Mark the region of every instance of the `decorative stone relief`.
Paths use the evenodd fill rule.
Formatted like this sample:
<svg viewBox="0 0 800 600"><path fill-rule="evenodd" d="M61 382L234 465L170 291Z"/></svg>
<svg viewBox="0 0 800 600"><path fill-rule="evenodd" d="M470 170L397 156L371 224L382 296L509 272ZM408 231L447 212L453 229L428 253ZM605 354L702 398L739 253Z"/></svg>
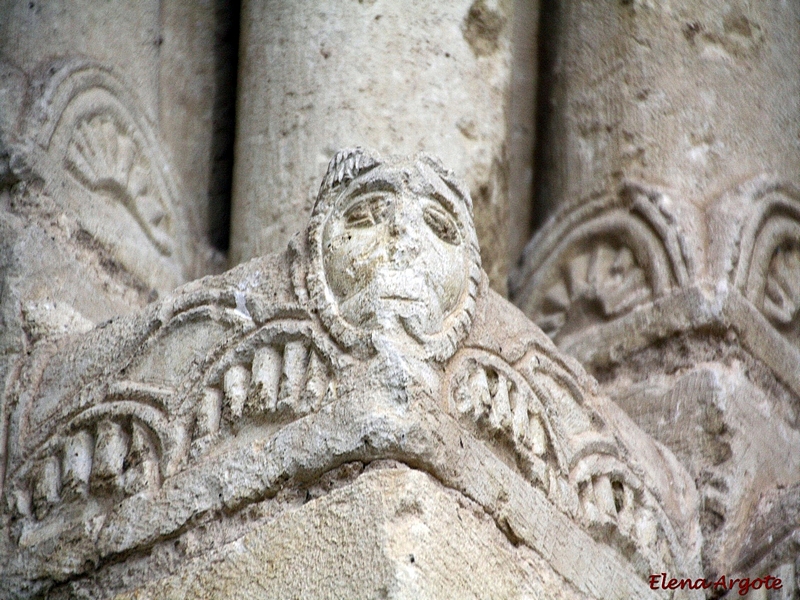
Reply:
<svg viewBox="0 0 800 600"><path fill-rule="evenodd" d="M122 128L112 115L93 115L73 124L74 132L68 145L65 160L66 168L91 191L97 193L108 193L128 210L153 244L164 255L170 256L174 244L170 238L171 221L165 204L149 179L153 168L139 143Z"/></svg>
<svg viewBox="0 0 800 600"><path fill-rule="evenodd" d="M749 214L737 236L739 256L733 276L733 283L738 290L765 315L774 326L783 333L795 332L792 336L795 343L800 342L797 336L795 319L800 302L800 280L796 277L800 269L800 191L789 183L758 182L750 185L756 188L750 193L746 194L749 206Z"/></svg>
<svg viewBox="0 0 800 600"><path fill-rule="evenodd" d="M698 574L695 486L678 464L594 390L595 383L516 310L489 289L480 264L469 195L451 173L429 156L383 158L356 148L338 153L328 168L305 236L295 238L286 254L256 259L223 275L192 282L136 316L117 319L89 332L36 343L2 402L8 418L8 468L3 485L3 593L20 596L49 589L68 590L89 575L99 582L118 556L146 557L155 543L191 534L199 549L214 547L199 525L220 514L239 514L246 522L249 507L315 481L346 462L392 459L424 471L483 507L507 537L542 554L555 572L587 597L648 597L647 578L651 572ZM119 592L144 582L107 583Z"/></svg>
<svg viewBox="0 0 800 600"><path fill-rule="evenodd" d="M524 253L522 266L511 278L511 297L547 333L555 339L577 329L612 320L686 285L692 278L695 270L693 254L681 230L675 227L675 218L670 211L670 200L665 194L630 185L621 189L619 194L575 206L549 222L529 245Z"/></svg>
<svg viewBox="0 0 800 600"><path fill-rule="evenodd" d="M138 276L158 288L158 277L170 277L171 288L185 280L192 265L189 253L191 248L187 219L176 202L177 191L152 128L132 94L111 70L85 60L74 59L51 67L42 82L40 97L25 120L23 136L34 140L47 155L40 159L48 180L64 169L83 189L83 193L74 188L57 196L70 209L75 211L81 224L104 244L116 249L121 262ZM140 254L146 247L146 261L132 254L129 246ZM37 169L35 151L31 157L31 168ZM143 261L150 264L146 269L139 266Z"/></svg>
<svg viewBox="0 0 800 600"><path fill-rule="evenodd" d="M602 377L604 391L620 403L643 428L673 449L692 472L702 499L701 520L707 574L747 568L754 578L772 568L759 557L774 550L778 566L787 554L782 541L768 551L745 536L743 523L757 520L779 540L782 525L759 515L758 500L766 488L783 500L782 486L794 486L800 478L800 468L794 459L775 464L767 457L777 454L793 456L800 439L796 407L800 384L796 367L800 358L800 336L797 331L800 255L800 196L794 184L761 176L727 191L702 211L692 211L664 195L625 187L615 202L607 199L564 207L532 241L513 285L515 301L544 328L556 343ZM753 448L750 440L755 430L768 442ZM595 506L590 513L603 514Z"/></svg>
<svg viewBox="0 0 800 600"><path fill-rule="evenodd" d="M137 310L191 278L212 269L213 254L193 222L194 211L184 205L194 199L181 192L174 165L162 151L160 135L136 93L130 89L117 70L84 58L67 58L45 62L24 72L4 62L0 106L0 237L2 244L0 271L0 382L17 371L34 343L85 332L115 316ZM0 456L0 463L6 468L6 456Z"/></svg>

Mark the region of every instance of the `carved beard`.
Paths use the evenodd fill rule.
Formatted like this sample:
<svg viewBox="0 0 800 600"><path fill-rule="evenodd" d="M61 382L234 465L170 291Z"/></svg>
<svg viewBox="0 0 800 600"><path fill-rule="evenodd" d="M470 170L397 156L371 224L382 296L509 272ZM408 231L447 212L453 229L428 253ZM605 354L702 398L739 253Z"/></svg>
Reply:
<svg viewBox="0 0 800 600"><path fill-rule="evenodd" d="M415 166L422 181L421 195L429 195L438 186L443 194L455 193L458 225L466 253L464 277L467 285L453 307L443 307L435 292L444 284L433 276L430 281L422 280L416 284L412 283L413 270L396 269L398 298L392 298L394 285L379 269L369 275L370 280L362 289L349 294L338 288L339 298L331 286L326 272L324 234L327 221L334 213L337 200L343 192L337 185L341 164L349 164L346 156L340 160L338 154L330 167L322 186L310 220L306 239L309 263L305 281L311 306L332 338L346 349L364 358L379 350L377 338L395 347L397 340L413 341L421 359L442 362L451 357L470 330L482 277L480 254L472 217L469 196L448 172L423 155L415 157L392 157L378 162L376 158L365 177L380 178L374 169L380 167L393 172L405 172ZM363 174L356 169L344 183L353 186ZM390 173L384 175L389 179L395 176ZM415 297L403 298L404 293Z"/></svg>

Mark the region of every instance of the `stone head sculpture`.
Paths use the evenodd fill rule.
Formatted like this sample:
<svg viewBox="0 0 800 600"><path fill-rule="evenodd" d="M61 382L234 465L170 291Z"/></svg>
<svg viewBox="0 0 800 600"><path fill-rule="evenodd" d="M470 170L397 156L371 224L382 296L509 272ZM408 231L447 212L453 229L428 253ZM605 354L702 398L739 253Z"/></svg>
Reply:
<svg viewBox="0 0 800 600"><path fill-rule="evenodd" d="M56 588L73 598L77 589L129 590L139 585L145 597L160 598L173 562L162 558L175 539L187 540L186 566L219 551L235 569L238 563L214 522L223 514L241 514L221 525L233 541L255 526L271 531L298 514L285 498L308 498L334 480L350 487L350 476L389 459L432 474L435 481L481 506L514 541L546 557L540 568L575 589L574 598L648 598L648 574L693 572L695 523L692 480L605 400L578 364L560 355L542 332L488 287L482 272L469 194L437 160L427 156L381 158L360 148L337 153L324 178L305 238L282 255L257 258L226 273L190 283L136 315L117 319L90 331L36 342L0 398L0 415L7 415L6 471L0 490L0 597L13 597ZM267 559L294 572L318 557L323 536L298 542L300 562L288 562L283 553ZM118 569L129 555L147 563L134 578L121 582ZM309 509L325 511L330 504L306 501ZM274 583L285 596L286 580L278 576Z"/></svg>
<svg viewBox="0 0 800 600"><path fill-rule="evenodd" d="M469 194L437 160L425 155L408 158L391 157L384 159L369 151L356 148L339 152L331 162L317 198L308 231L308 246L311 261L308 282L312 303L333 338L350 350L368 352L378 337L397 343L404 342L407 351L440 361L450 357L470 329L481 274L480 259Z"/></svg>

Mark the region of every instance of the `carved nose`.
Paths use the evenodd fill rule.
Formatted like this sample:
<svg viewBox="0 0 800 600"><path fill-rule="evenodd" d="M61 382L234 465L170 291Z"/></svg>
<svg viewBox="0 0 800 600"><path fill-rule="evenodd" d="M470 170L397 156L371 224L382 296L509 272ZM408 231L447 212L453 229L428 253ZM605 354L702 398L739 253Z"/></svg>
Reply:
<svg viewBox="0 0 800 600"><path fill-rule="evenodd" d="M420 249L418 231L410 216L397 207L391 216L388 225L389 238L390 258L392 262L396 267L405 268L418 256Z"/></svg>

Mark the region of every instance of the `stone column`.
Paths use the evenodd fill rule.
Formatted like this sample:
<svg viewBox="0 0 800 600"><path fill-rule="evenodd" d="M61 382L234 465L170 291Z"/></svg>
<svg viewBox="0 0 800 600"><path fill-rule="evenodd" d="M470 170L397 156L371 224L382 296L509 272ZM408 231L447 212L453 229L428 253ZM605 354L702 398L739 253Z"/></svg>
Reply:
<svg viewBox="0 0 800 600"><path fill-rule="evenodd" d="M800 348L800 180L800 4L790 3L620 1L612 4L573 0L547 5L543 30L551 32L544 83L549 94L544 136L540 143L537 200L547 221L527 248L512 285L513 300L563 348L581 360L640 425L673 449L691 470L703 494L704 559L708 573L764 573L792 559L791 532L780 512L798 505L796 486L800 479L798 412Z"/></svg>
<svg viewBox="0 0 800 600"><path fill-rule="evenodd" d="M80 0L46 2L3 0L0 4L0 214L0 288L2 292L2 349L19 349L25 333L29 341L88 327L137 307L212 268L212 254L206 240L214 97L214 22L219 18L213 3L188 7L178 2L138 2L102 3Z"/></svg>
<svg viewBox="0 0 800 600"><path fill-rule="evenodd" d="M385 153L429 152L440 156L458 175L466 179L475 202L476 222L484 253L484 265L495 288L504 291L507 272L508 200L507 118L511 60L512 0L453 0L446 2L343 1L321 3L309 0L294 2L250 0L243 2L231 254L232 265L267 252L280 251L305 222L314 201L313 190L335 150L344 146L369 145Z"/></svg>
<svg viewBox="0 0 800 600"><path fill-rule="evenodd" d="M101 3L85 0L26 1L0 0L0 390L12 385L22 358L36 342L90 330L96 325L139 308L182 283L213 270L216 260L205 238L209 223L208 191L213 141L211 122L218 90L213 65L218 48L212 42L220 12L215 3L136 1ZM0 414L0 479L7 460L6 425L11 407L4 402Z"/></svg>
<svg viewBox="0 0 800 600"><path fill-rule="evenodd" d="M507 253L511 266L516 262L530 236L533 217L533 179L536 101L538 66L538 37L540 6L539 0L514 0L513 56L510 93L509 124L509 233Z"/></svg>

